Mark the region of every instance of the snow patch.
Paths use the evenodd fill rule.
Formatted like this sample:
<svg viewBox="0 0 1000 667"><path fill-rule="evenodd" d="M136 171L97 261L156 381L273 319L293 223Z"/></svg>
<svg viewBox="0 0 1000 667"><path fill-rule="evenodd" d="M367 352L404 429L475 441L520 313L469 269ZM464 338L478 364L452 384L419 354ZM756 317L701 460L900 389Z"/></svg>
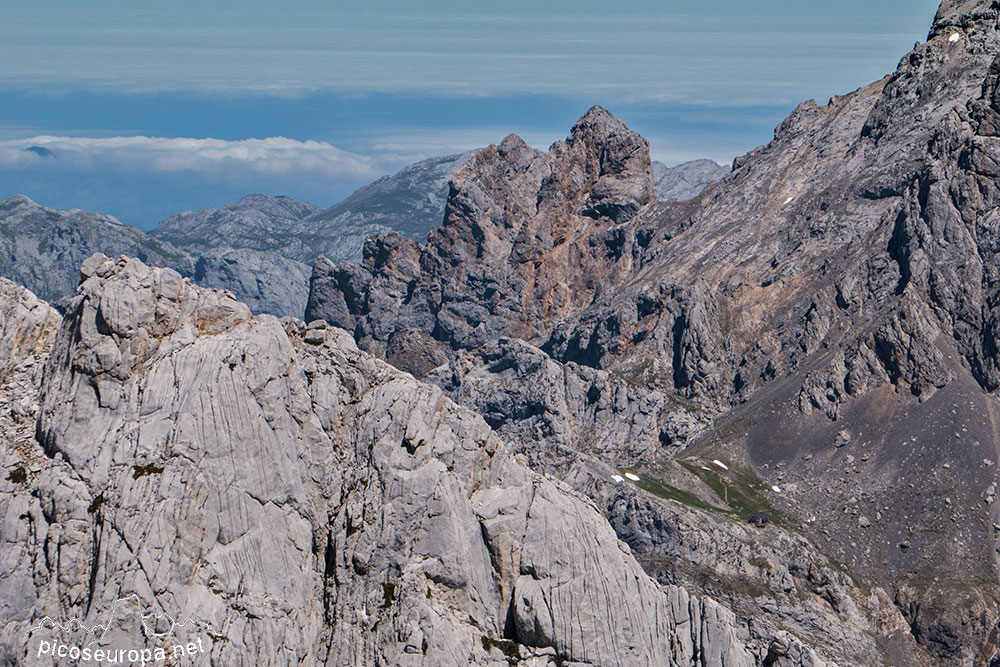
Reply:
<svg viewBox="0 0 1000 667"><path fill-rule="evenodd" d="M624 481L623 477L619 475L612 475L612 480L617 483L620 483Z"/></svg>
<svg viewBox="0 0 1000 667"><path fill-rule="evenodd" d="M632 473L625 473L625 477L630 480L633 481L638 481L640 480L639 476L636 475Z"/></svg>
<svg viewBox="0 0 1000 667"><path fill-rule="evenodd" d="M716 459L717 460L713 460L713 463L717 466L725 470L729 470L728 466L722 462Z"/></svg>
<svg viewBox="0 0 1000 667"><path fill-rule="evenodd" d="M949 43L954 43L958 42L961 38L961 37L960 33L955 32L957 33L952 33L950 37L949 38Z"/></svg>
<svg viewBox="0 0 1000 667"><path fill-rule="evenodd" d="M772 490L777 493L781 493L781 489L779 486L773 485L771 486Z"/></svg>
<svg viewBox="0 0 1000 667"><path fill-rule="evenodd" d="M788 204L792 202L795 198L795 196L790 196L784 201L783 206Z"/></svg>

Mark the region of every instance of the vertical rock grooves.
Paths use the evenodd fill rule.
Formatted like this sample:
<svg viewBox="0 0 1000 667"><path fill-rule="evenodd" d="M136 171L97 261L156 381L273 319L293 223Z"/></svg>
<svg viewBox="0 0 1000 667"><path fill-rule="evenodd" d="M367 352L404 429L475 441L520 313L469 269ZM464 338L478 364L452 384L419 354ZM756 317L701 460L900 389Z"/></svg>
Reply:
<svg viewBox="0 0 1000 667"><path fill-rule="evenodd" d="M149 268L136 259L93 257L83 267L83 281L57 334L44 339L52 348L39 389L38 429L52 455L26 441L33 479L31 485L4 485L0 500L5 535L19 535L5 546L6 590L34 590L34 599L4 610L2 655L7 664L25 664L24 625L45 615L93 621L118 597L136 593L149 607L209 620L219 634L202 664L503 664L511 654L542 664L692 664L754 665L768 650L717 602L653 582L589 500L522 465L479 416L450 402L437 387L425 385L358 350L342 331L256 315L224 293L195 288L168 269ZM3 329L30 330L38 316L19 309ZM25 531L22 506L31 518ZM31 548L45 541L44 554Z"/></svg>

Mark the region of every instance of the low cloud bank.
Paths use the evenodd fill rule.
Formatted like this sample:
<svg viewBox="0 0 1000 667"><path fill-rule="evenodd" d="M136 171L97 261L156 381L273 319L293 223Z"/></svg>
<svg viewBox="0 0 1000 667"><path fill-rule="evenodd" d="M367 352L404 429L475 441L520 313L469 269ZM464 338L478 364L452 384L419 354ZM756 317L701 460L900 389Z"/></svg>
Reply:
<svg viewBox="0 0 1000 667"><path fill-rule="evenodd" d="M370 158L345 151L323 141L302 141L281 137L232 141L210 138L169 138L140 136L94 137L38 136L24 139L0 141L0 169L108 169L159 173L196 172L208 178L230 181L248 177L285 177L294 176L335 180L363 180L381 175Z"/></svg>

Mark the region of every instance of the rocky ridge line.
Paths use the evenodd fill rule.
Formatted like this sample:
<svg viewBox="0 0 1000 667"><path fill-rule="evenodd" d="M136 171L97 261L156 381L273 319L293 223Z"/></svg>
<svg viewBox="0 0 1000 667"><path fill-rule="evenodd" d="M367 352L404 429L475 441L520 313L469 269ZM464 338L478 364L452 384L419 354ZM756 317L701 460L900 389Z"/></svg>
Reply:
<svg viewBox="0 0 1000 667"><path fill-rule="evenodd" d="M366 664L503 665L515 653L527 664L687 664L696 659L727 665L821 665L815 655L786 633L762 644L750 639L732 613L712 601L650 580L593 505L561 484L527 470L479 417L451 403L444 395L358 350L345 332L257 315L225 293L196 288L174 271L96 255L83 264L83 281L58 329L15 357L16 373L36 363L41 341L52 341L39 391L38 442L23 442L26 479L0 480L0 514L4 519L6 577L2 629L4 662L24 664L23 626L40 616L97 618L110 600L134 592L154 606L210 620L223 637L198 664ZM1 340L54 319L41 303L3 319ZM5 299L37 304L11 285ZM5 435L5 465L13 450ZM7 383L0 392L26 391Z"/></svg>

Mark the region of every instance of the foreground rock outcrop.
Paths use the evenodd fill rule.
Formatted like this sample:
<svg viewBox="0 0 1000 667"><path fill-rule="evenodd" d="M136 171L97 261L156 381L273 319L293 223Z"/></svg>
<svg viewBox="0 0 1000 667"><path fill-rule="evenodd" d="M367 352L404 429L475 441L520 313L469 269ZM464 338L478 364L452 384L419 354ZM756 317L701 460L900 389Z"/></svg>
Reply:
<svg viewBox="0 0 1000 667"><path fill-rule="evenodd" d="M642 569L592 502L552 479L529 470L479 416L450 402L437 387L421 383L360 351L344 331L255 315L225 292L200 289L170 269L151 268L136 259L95 257L84 262L82 283L58 329L54 312L20 288L3 283L0 339L11 351L0 397L38 395L37 435L4 429L4 464L22 472L0 481L4 573L0 655L4 664L29 664L27 629L42 620L80 618L87 626L104 617L113 601L135 595L153 610L197 618L211 626L211 645L196 664L410 664L443 665L566 664L623 665L645 664L824 664L792 635L752 636L730 610L680 587L655 583ZM47 354L43 377L36 370Z"/></svg>

